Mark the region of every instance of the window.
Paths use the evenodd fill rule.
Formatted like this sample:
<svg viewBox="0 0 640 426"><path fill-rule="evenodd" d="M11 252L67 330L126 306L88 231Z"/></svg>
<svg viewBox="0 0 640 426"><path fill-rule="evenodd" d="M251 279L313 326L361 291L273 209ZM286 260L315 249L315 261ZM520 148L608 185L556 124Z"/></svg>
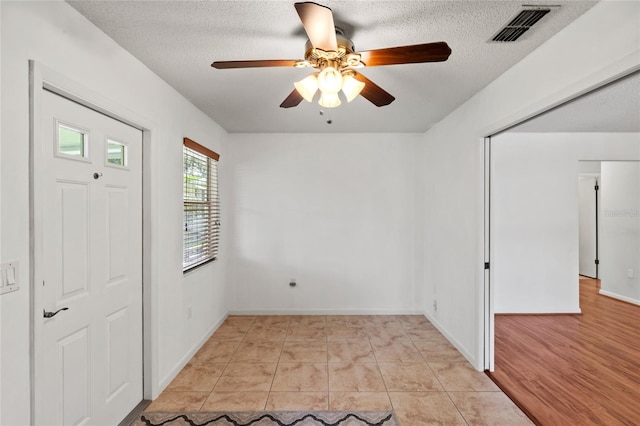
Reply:
<svg viewBox="0 0 640 426"><path fill-rule="evenodd" d="M216 258L218 254L220 223L220 208L217 178L217 165L219 158L218 154L187 138L184 138L183 153L184 182L183 187L184 210L183 249L183 271L187 271Z"/></svg>
<svg viewBox="0 0 640 426"><path fill-rule="evenodd" d="M65 124L58 122L57 153L66 156L73 157L88 158L88 132L74 128Z"/></svg>
<svg viewBox="0 0 640 426"><path fill-rule="evenodd" d="M107 164L112 165L123 166L123 167L127 166L127 146L119 142L107 139Z"/></svg>

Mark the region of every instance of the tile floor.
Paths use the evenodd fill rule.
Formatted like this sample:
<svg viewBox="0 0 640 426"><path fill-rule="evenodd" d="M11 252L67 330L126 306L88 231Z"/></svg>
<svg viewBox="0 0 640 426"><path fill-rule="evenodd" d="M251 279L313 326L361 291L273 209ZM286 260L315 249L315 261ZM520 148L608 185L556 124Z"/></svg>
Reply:
<svg viewBox="0 0 640 426"><path fill-rule="evenodd" d="M438 424L447 425L528 425L532 424L504 393L483 373L477 372L425 317L400 315L396 316L230 316L225 321L159 397L145 411L252 411L309 410L394 410L402 426Z"/></svg>

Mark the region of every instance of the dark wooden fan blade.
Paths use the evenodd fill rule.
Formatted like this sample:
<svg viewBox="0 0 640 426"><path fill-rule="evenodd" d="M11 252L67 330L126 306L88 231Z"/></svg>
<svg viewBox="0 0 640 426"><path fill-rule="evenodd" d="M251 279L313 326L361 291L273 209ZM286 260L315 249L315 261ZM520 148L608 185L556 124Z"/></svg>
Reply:
<svg viewBox="0 0 640 426"><path fill-rule="evenodd" d="M358 81L365 83L365 86L360 94L362 96L371 102L375 105L379 107L388 105L395 100L395 97L390 94L363 75L357 72L354 77Z"/></svg>
<svg viewBox="0 0 640 426"><path fill-rule="evenodd" d="M300 104L300 103L303 99L303 98L295 88L289 95L280 105L281 108L287 108L294 107Z"/></svg>
<svg viewBox="0 0 640 426"><path fill-rule="evenodd" d="M216 61L211 64L212 67L218 69L252 68L263 67L293 67L299 60L244 60L242 61Z"/></svg>
<svg viewBox="0 0 640 426"><path fill-rule="evenodd" d="M361 61L367 66L377 66L414 63L435 62L446 61L451 53L451 50L445 41L430 43L379 49L361 52Z"/></svg>
<svg viewBox="0 0 640 426"><path fill-rule="evenodd" d="M313 47L327 51L337 51L338 48L334 22L332 12L330 8L311 2L301 2L294 5L309 39Z"/></svg>

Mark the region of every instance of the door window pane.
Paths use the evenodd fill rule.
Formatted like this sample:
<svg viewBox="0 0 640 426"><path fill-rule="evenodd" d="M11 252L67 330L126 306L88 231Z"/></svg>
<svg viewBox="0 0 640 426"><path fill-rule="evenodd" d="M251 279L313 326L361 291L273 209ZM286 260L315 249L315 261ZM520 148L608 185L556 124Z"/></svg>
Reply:
<svg viewBox="0 0 640 426"><path fill-rule="evenodd" d="M88 135L82 131L60 124L58 126L58 152L65 155L88 158L87 142Z"/></svg>
<svg viewBox="0 0 640 426"><path fill-rule="evenodd" d="M126 166L126 158L127 148L124 144L111 140L107 140L107 162L110 164L122 166Z"/></svg>

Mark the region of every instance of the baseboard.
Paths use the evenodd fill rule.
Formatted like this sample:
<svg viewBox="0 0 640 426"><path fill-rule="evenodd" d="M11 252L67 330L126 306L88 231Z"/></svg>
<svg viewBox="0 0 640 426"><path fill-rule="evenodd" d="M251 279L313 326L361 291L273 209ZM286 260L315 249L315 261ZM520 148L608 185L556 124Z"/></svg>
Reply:
<svg viewBox="0 0 640 426"><path fill-rule="evenodd" d="M411 310L393 309L389 310L381 309L365 309L361 310L355 309L275 309L271 310L257 309L238 309L229 311L229 315L423 315L423 312L419 310Z"/></svg>
<svg viewBox="0 0 640 426"><path fill-rule="evenodd" d="M640 306L640 300L635 299L615 293L600 289L598 294L608 297L621 301L635 305Z"/></svg>
<svg viewBox="0 0 640 426"><path fill-rule="evenodd" d="M153 399L157 398L162 391L166 388L204 344L213 334L229 315L225 314L216 322L210 328L201 339L197 341L179 361L176 365L165 377L160 380L158 395L154 395Z"/></svg>
<svg viewBox="0 0 640 426"><path fill-rule="evenodd" d="M471 364L475 368L479 371L483 371L484 368L478 369L478 364L476 363L476 359L471 353L467 351L461 343L446 331L436 318L432 316L427 312L423 312L423 314L440 332L447 339Z"/></svg>
<svg viewBox="0 0 640 426"><path fill-rule="evenodd" d="M493 315L500 316L553 316L576 315L582 315L581 309L579 312L564 312L542 313L496 313Z"/></svg>
<svg viewBox="0 0 640 426"><path fill-rule="evenodd" d="M570 309L562 310L561 309L555 310L548 310L536 312L537 311L528 311L512 312L498 311L494 311L494 315L576 315L583 314L579 306L574 309Z"/></svg>

